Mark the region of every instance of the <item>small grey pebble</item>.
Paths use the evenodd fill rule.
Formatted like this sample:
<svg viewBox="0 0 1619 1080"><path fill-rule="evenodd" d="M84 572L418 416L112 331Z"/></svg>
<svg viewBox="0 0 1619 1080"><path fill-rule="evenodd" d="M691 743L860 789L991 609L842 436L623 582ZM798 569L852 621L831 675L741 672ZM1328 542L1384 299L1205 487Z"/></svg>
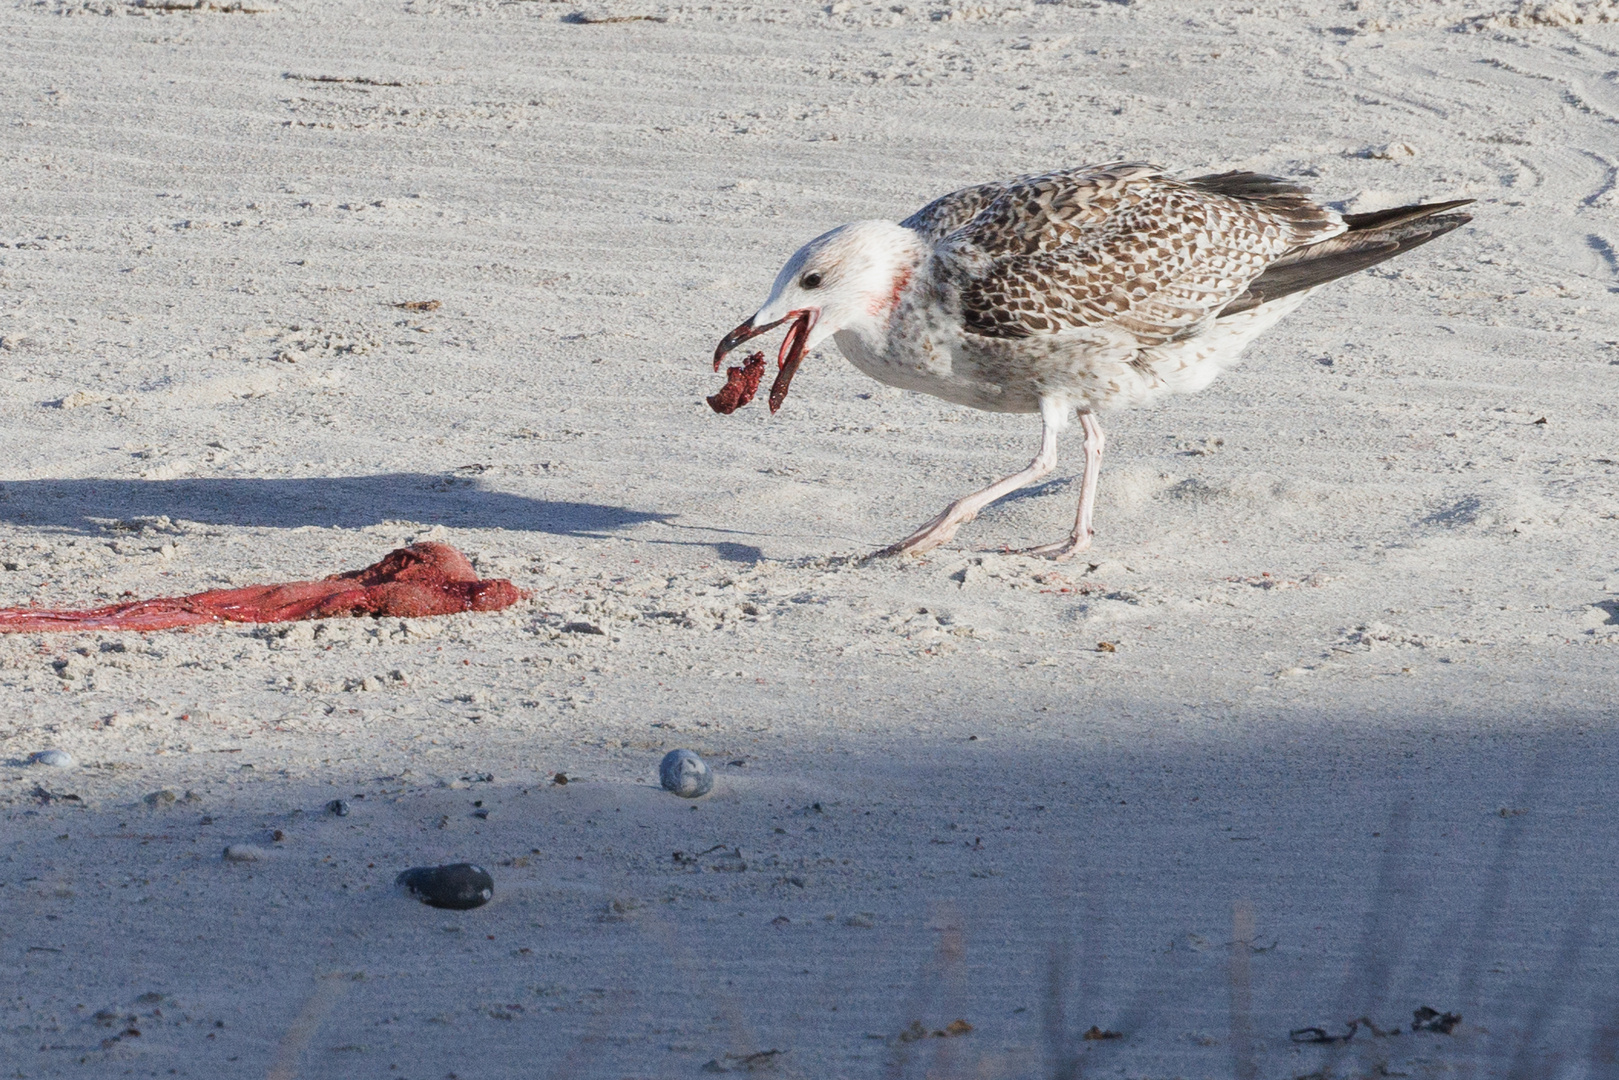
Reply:
<svg viewBox="0 0 1619 1080"><path fill-rule="evenodd" d="M350 813L350 807L347 801L340 799L334 799L327 804L325 809L333 815L339 817L346 816Z"/></svg>
<svg viewBox="0 0 1619 1080"><path fill-rule="evenodd" d="M489 808L480 808L473 811L473 816L480 819L487 820L492 812Z"/></svg>
<svg viewBox="0 0 1619 1080"><path fill-rule="evenodd" d="M157 808L173 806L179 797L172 789L163 789L144 796L143 801L150 806Z"/></svg>
<svg viewBox="0 0 1619 1080"><path fill-rule="evenodd" d="M242 844L228 845L224 850L222 856L224 860L235 862L246 862L259 861L265 858L268 853L263 849L252 845Z"/></svg>
<svg viewBox="0 0 1619 1080"><path fill-rule="evenodd" d="M695 752L684 749L671 750L662 760L659 769L660 782L665 789L683 798L696 798L708 793L713 788L713 776L707 764Z"/></svg>
<svg viewBox="0 0 1619 1080"><path fill-rule="evenodd" d="M395 882L424 903L435 907L460 910L466 910L482 906L492 898L494 882L490 874L481 867L466 862L433 867L411 868L399 874Z"/></svg>
<svg viewBox="0 0 1619 1080"><path fill-rule="evenodd" d="M59 749L48 749L34 753L30 757L30 763L40 765L59 768L73 768L77 763L70 753Z"/></svg>

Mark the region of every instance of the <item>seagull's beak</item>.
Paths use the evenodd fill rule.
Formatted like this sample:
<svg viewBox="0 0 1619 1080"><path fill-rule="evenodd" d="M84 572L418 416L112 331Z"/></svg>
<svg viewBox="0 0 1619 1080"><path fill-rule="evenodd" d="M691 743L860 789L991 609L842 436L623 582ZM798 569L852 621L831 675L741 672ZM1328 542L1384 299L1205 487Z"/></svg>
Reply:
<svg viewBox="0 0 1619 1080"><path fill-rule="evenodd" d="M775 328L798 312L790 312L786 317L761 325L755 325L755 318L751 317L738 326L725 336L718 345L714 354L714 371L718 372L726 355L743 343Z"/></svg>
<svg viewBox="0 0 1619 1080"><path fill-rule="evenodd" d="M751 317L725 336L719 344L714 355L714 370L718 371L726 355L743 342L773 329L790 319L794 321L782 343L778 356L778 374L772 386L769 397L770 412L774 413L779 409L787 394L789 385L806 352L811 333L821 314L819 307L790 311L783 318L758 326Z"/></svg>

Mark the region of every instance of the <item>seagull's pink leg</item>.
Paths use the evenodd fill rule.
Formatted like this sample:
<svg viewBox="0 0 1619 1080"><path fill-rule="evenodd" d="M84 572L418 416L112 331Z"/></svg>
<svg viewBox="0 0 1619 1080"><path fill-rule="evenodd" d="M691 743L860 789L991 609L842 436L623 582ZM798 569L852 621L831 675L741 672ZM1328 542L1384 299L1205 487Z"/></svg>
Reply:
<svg viewBox="0 0 1619 1080"><path fill-rule="evenodd" d="M960 526L973 520L982 509L1000 498L1048 475L1056 466L1056 443L1061 413L1042 402L1043 427L1041 448L1028 467L952 503L937 517L903 540L877 553L881 555L896 555L909 552L920 553L930 550L951 540Z"/></svg>
<svg viewBox="0 0 1619 1080"><path fill-rule="evenodd" d="M1079 417L1084 435L1084 468L1082 476L1080 499L1073 531L1067 540L1024 550L1024 554L1049 556L1059 561L1066 560L1090 547L1093 534L1093 510L1105 437L1093 413L1088 410L1080 410Z"/></svg>

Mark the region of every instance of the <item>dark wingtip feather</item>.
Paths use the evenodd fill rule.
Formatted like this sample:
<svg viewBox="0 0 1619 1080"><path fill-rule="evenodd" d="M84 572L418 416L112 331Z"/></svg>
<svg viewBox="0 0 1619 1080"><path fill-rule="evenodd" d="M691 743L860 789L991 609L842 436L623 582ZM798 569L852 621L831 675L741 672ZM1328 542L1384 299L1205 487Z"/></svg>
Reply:
<svg viewBox="0 0 1619 1080"><path fill-rule="evenodd" d="M1190 178L1185 183L1209 192L1246 200L1263 199L1278 196L1293 196L1309 194L1309 189L1287 180L1272 176L1243 171L1231 171Z"/></svg>
<svg viewBox="0 0 1619 1080"><path fill-rule="evenodd" d="M1474 203L1474 199L1462 199L1437 203L1412 205L1364 213L1342 215L1344 221L1351 232L1379 228L1385 228L1420 220ZM1470 215L1453 215L1460 219L1458 224L1471 220Z"/></svg>
<svg viewBox="0 0 1619 1080"><path fill-rule="evenodd" d="M1442 211L1467 204L1474 200L1461 200L1453 202L1404 207L1355 216L1359 221L1346 232L1288 254L1250 283L1248 290L1221 310L1219 317L1238 314L1274 300L1368 268L1431 241L1473 220L1470 214L1446 214Z"/></svg>
<svg viewBox="0 0 1619 1080"><path fill-rule="evenodd" d="M1232 171L1193 178L1182 183L1202 192L1259 206L1269 213L1283 217L1296 229L1301 237L1338 232L1338 216L1311 198L1308 189L1290 181L1267 175L1243 171Z"/></svg>

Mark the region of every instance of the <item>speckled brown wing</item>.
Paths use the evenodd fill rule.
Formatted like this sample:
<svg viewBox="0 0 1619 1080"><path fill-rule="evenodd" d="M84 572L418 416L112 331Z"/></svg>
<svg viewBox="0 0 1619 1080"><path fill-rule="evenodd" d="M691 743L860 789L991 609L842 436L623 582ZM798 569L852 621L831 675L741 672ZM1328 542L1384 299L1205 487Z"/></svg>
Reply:
<svg viewBox="0 0 1619 1080"><path fill-rule="evenodd" d="M965 225L1006 190L1007 182L995 182L977 185L952 192L931 202L901 222L902 226L916 230L932 244Z"/></svg>
<svg viewBox="0 0 1619 1080"><path fill-rule="evenodd" d="M1303 190L1275 178L1233 172L1181 182L1149 164L1120 162L1016 180L935 247L941 287L956 294L966 332L990 338L1022 338L1090 327L1124 330L1146 347L1172 341L1196 329L1244 291L1269 263L1294 248L1340 233L1345 227L1338 214L1311 201Z"/></svg>

